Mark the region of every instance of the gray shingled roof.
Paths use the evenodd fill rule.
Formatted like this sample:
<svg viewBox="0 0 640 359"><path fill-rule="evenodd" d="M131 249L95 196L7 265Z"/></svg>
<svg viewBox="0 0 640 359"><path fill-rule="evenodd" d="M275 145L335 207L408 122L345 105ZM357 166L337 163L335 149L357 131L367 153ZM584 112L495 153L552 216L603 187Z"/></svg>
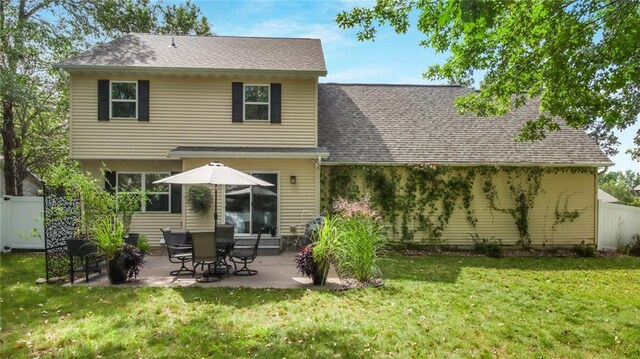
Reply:
<svg viewBox="0 0 640 359"><path fill-rule="evenodd" d="M145 68L228 70L282 71L307 72L326 75L326 68L320 39L294 38L271 38L208 36L180 36L141 34L128 34L55 65L56 67L69 68L88 67ZM177 47L170 47L173 38Z"/></svg>
<svg viewBox="0 0 640 359"><path fill-rule="evenodd" d="M539 106L533 101L503 118L482 118L457 114L454 102L456 98L473 90L465 87L457 86L334 84L319 84L319 146L326 147L330 154L327 161L354 163L358 162L407 163L423 162L449 164L519 164L600 165L612 163L583 131L563 126L561 131L550 133L545 140L533 142L513 142L513 138L527 120L536 118Z"/></svg>
<svg viewBox="0 0 640 359"><path fill-rule="evenodd" d="M610 194L601 189L598 188L598 200L609 203L619 203L619 200Z"/></svg>

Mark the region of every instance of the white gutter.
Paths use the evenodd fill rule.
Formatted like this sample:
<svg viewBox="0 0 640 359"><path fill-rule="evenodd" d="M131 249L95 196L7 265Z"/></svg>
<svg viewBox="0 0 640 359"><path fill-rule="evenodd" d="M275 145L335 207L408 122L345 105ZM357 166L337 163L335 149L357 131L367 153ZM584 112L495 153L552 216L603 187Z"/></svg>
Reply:
<svg viewBox="0 0 640 359"><path fill-rule="evenodd" d="M210 151L170 151L168 155L180 158L208 158L212 157L229 158L257 158L280 159L305 159L328 158L329 154L328 152L320 152L322 153L314 152L232 152Z"/></svg>

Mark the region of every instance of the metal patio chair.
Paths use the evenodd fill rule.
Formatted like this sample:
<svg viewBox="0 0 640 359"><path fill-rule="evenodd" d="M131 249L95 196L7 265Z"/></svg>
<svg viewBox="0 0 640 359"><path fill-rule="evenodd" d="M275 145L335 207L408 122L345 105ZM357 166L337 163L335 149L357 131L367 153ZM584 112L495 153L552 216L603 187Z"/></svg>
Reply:
<svg viewBox="0 0 640 359"><path fill-rule="evenodd" d="M172 233L170 228L161 229L164 238L169 260L172 263L181 264L181 268L170 272L170 275L176 276L185 275L191 275L195 273L195 269L189 269L185 264L192 262L192 245L187 243L188 241L188 232Z"/></svg>
<svg viewBox="0 0 640 359"><path fill-rule="evenodd" d="M248 269L247 265L253 262L257 256L259 244L264 228L263 226L260 230L256 239L252 246L247 247L241 245L242 241L238 241L234 246L231 251L229 256L229 260L234 263L234 270L233 274L243 276L250 276L255 275L259 272L256 270ZM237 270L237 264L242 264L241 268Z"/></svg>
<svg viewBox="0 0 640 359"><path fill-rule="evenodd" d="M101 272L103 267L106 267L106 260L103 256L99 254L97 246L95 243L80 239L70 239L66 241L69 258L69 271L71 283L74 283L74 273L84 272L85 276L85 282L89 283L89 272ZM81 261L78 264L77 260Z"/></svg>
<svg viewBox="0 0 640 359"><path fill-rule="evenodd" d="M213 282L222 280L222 275L217 271L220 269L224 269L228 275L228 269L221 259L217 250L217 246L214 232L208 232L206 233L192 233L193 256L192 257L194 269L194 278L195 276L195 270L199 265L204 272L196 278L196 281L201 282ZM208 268L204 271L205 266Z"/></svg>

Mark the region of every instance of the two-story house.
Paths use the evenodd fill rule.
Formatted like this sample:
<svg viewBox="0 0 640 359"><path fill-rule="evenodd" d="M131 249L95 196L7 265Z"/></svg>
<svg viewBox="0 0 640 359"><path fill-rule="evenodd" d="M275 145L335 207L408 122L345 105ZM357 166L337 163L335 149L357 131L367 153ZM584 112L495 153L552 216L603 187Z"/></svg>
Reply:
<svg viewBox="0 0 640 359"><path fill-rule="evenodd" d="M535 104L519 109L501 122L459 115L455 110L454 99L472 90L458 86L432 86L319 84L317 80L327 74L321 43L319 39L264 38L212 36L208 37L130 34L55 65L70 74L70 155L97 178L103 165L109 169L104 178L108 189L120 192L143 190L151 196L134 220L134 231L146 234L153 244L160 240L162 227L180 228L194 231L211 229L212 216L195 215L185 203L184 187L152 184L156 180L215 160L275 184L272 188L227 187L218 199L218 211L226 222L235 224L238 235L255 235L260 225L276 228L279 237L296 236L302 223L321 211L321 167L349 164L394 166L425 162L460 167L476 165L527 166L536 165L590 167L606 166L612 164L583 132L567 128L537 143L513 143L512 139L524 121L537 113ZM553 175L544 183L547 212L536 214L541 218L553 211L551 201L569 189L578 189L573 206L586 209L576 225L559 234L561 245L595 237L595 171ZM510 215L486 215L484 231L518 237ZM468 243L468 232L476 229L454 219L446 237L453 243ZM534 228L542 234L550 223ZM483 197L478 180L476 196ZM479 203L476 212L486 209Z"/></svg>

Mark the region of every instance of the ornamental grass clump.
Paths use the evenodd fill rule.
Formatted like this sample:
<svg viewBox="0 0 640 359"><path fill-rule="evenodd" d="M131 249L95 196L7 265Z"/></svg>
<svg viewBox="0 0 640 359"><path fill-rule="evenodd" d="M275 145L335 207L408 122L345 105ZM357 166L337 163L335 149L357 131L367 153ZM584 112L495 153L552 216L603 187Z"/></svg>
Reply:
<svg viewBox="0 0 640 359"><path fill-rule="evenodd" d="M333 206L334 211L338 213L336 224L337 230L340 235L336 248L335 259L337 270L341 276L353 278L360 282L368 282L381 276L378 266L379 257L384 247L384 227L381 222L379 213L372 209L368 197L355 201L344 199L338 199Z"/></svg>

